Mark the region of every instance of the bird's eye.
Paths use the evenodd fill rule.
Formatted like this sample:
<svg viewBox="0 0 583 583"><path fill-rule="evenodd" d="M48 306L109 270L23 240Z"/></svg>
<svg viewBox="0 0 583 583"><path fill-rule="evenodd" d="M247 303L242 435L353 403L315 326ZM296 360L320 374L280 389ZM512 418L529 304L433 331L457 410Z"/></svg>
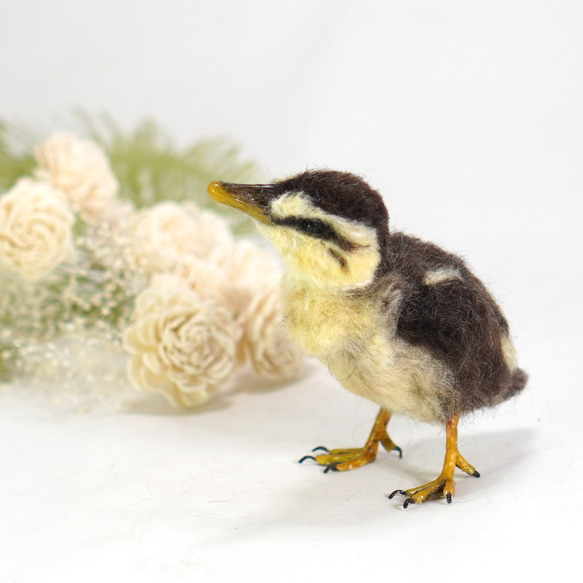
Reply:
<svg viewBox="0 0 583 583"><path fill-rule="evenodd" d="M316 219L300 219L297 224L297 227L303 232L312 236L324 239L330 239L334 238L335 233L331 226L323 221Z"/></svg>

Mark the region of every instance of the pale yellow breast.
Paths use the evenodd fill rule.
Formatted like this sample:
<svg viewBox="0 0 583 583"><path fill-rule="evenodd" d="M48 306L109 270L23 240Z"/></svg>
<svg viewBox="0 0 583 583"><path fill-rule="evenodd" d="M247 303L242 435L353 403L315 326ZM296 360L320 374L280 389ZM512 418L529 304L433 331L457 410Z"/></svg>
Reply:
<svg viewBox="0 0 583 583"><path fill-rule="evenodd" d="M284 297L286 305L286 322L294 339L304 351L315 356L328 366L333 376L348 390L375 402L393 412L404 414L423 421L442 422L441 404L446 400L451 381L443 364L437 361L424 349L412 346L396 337L396 322L392 321L391 309L379 311L371 301L367 301L362 297L357 298L341 292L331 293L300 286L284 286Z"/></svg>
<svg viewBox="0 0 583 583"><path fill-rule="evenodd" d="M305 352L319 357L325 361L325 354L339 351L348 344L357 342L366 343L367 338L373 334L376 314L368 303L355 301L343 292L330 292L297 286L292 287L284 286L283 290L287 325L293 338Z"/></svg>

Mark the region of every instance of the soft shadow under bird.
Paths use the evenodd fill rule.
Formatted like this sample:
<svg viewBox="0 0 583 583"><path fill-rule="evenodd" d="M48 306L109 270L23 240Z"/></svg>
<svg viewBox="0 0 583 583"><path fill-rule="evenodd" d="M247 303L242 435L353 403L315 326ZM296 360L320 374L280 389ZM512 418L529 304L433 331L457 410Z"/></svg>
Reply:
<svg viewBox="0 0 583 583"><path fill-rule="evenodd" d="M281 256L286 268L282 283L285 321L293 338L304 351L320 359L345 388L382 406L366 443L362 448L340 449L315 448L323 453L301 459L313 459L328 470L343 471L357 468L375 460L379 446L402 453L387 434L387 425L393 412L431 423L446 424L446 453L442 472L435 480L415 488L394 491L389 497L405 495L404 507L444 496L450 503L455 492L455 467L477 478L479 474L458 451L457 427L460 416L483 407L492 407L522 391L528 376L519 368L505 317L481 281L472 273L462 259L434 245L402 233L389 231L388 212L379 193L357 175L335 171L308 171L272 184L250 185L212 182L208 189L212 199L245 212L256 220L259 230L270 239Z"/></svg>

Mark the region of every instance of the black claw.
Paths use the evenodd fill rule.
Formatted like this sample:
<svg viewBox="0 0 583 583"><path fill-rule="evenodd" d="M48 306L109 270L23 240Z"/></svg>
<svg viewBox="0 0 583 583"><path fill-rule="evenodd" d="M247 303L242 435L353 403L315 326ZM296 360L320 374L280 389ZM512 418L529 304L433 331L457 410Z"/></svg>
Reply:
<svg viewBox="0 0 583 583"><path fill-rule="evenodd" d="M477 478L481 477L480 476L480 473L476 470L472 475Z"/></svg>
<svg viewBox="0 0 583 583"><path fill-rule="evenodd" d="M402 490L395 490L387 497L390 499L392 499L395 495L399 494L404 495L408 495L408 493L406 491Z"/></svg>
<svg viewBox="0 0 583 583"><path fill-rule="evenodd" d="M406 509L408 508L409 504L415 504L415 500L413 498L409 498L405 500L403 504L403 508Z"/></svg>
<svg viewBox="0 0 583 583"><path fill-rule="evenodd" d="M397 451L399 455L399 458L402 459L402 450L399 446L395 446L393 449L393 451Z"/></svg>
<svg viewBox="0 0 583 583"><path fill-rule="evenodd" d="M303 463L305 460L310 459L317 462L316 458L315 457L310 455L307 455L303 457L297 462L299 463Z"/></svg>
<svg viewBox="0 0 583 583"><path fill-rule="evenodd" d="M337 464L330 464L328 465L327 465L324 471L324 473L328 473L330 471L338 471L336 467Z"/></svg>
<svg viewBox="0 0 583 583"><path fill-rule="evenodd" d="M448 504L451 504L452 502L452 495L449 491L446 495L446 499Z"/></svg>
<svg viewBox="0 0 583 583"><path fill-rule="evenodd" d="M315 452L319 450L323 451L326 453L330 453L328 448L327 448L324 446L317 446L311 451L314 452Z"/></svg>

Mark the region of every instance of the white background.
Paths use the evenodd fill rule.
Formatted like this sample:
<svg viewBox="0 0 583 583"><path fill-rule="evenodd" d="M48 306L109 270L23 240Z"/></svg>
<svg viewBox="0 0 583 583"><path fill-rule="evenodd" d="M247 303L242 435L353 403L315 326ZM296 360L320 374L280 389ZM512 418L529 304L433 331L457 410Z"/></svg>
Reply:
<svg viewBox="0 0 583 583"><path fill-rule="evenodd" d="M314 445L362 445L377 410L344 391L317 364L309 364L299 382L271 391L246 390L252 382L204 411L188 414L171 411L161 399L145 411L80 415L55 411L42 400L21 397L8 386L0 395L0 580L8 582L133 581L233 581L360 580L372 576L394 581L444 581L454 577L476 581L540 578L572 579L579 566L583 493L582 404L581 216L583 209L583 4L578 1L299 1L102 0L0 1L0 116L48 130L75 105L94 112L107 111L128 127L148 114L186 144L204 136L230 135L274 177L320 166L357 171L384 193L394 226L462 253L493 290L511 322L522 365L532 376L526 392L514 401L465 421L460 430L461 452L482 472L479 480L460 475L453 505L437 502L404 510L385 494L430 480L441 470L444 430L399 419L391 423L391 435L404 451L403 459L382 453L376 463L353 473L323 475L318 467L294 463Z"/></svg>

